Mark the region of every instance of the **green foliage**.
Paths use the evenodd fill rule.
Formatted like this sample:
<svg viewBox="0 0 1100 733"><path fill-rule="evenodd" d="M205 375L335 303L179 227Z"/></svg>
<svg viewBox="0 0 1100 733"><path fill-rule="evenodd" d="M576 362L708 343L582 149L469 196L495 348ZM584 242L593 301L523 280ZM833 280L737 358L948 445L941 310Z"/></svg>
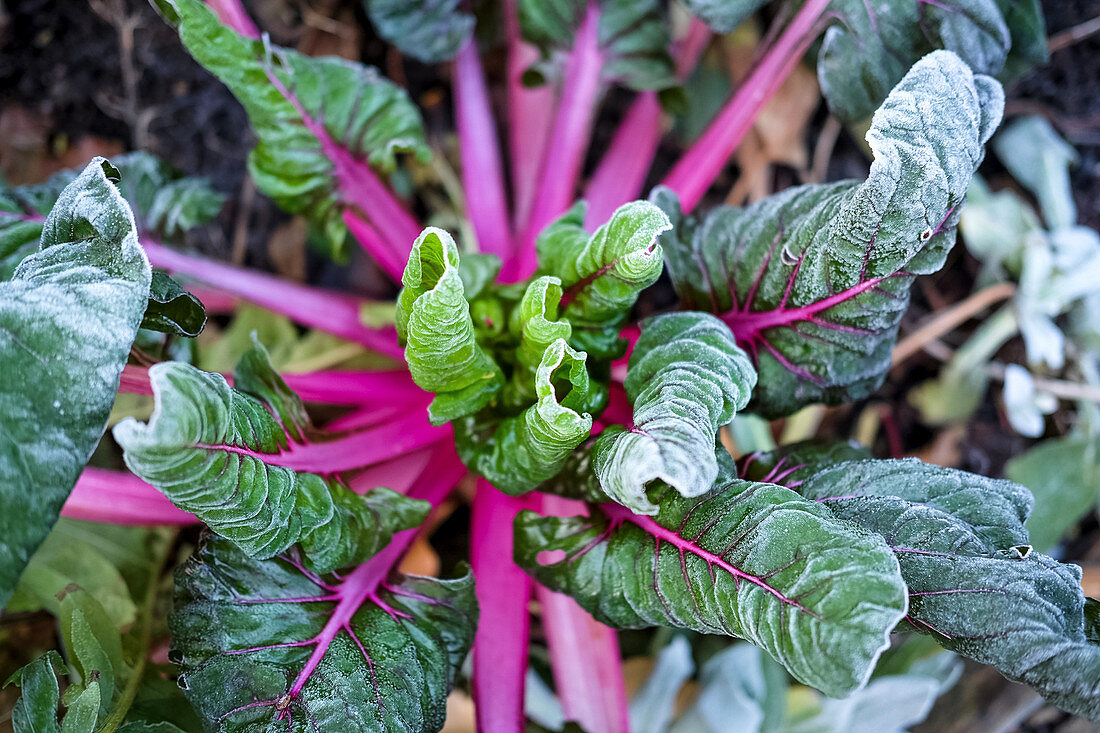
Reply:
<svg viewBox="0 0 1100 733"><path fill-rule="evenodd" d="M747 405L757 377L747 356L737 347L728 328L716 318L706 313L687 312L657 316L641 323L642 333L633 350L624 384L627 397L633 407L633 427L614 426L603 433L594 445L593 468L605 494L637 513L655 515L659 508L646 500L646 485L655 480L662 481L687 498L709 492L720 470L715 456L715 437L719 428L731 421L735 413Z"/></svg>
<svg viewBox="0 0 1100 733"><path fill-rule="evenodd" d="M375 29L382 38L398 47L403 53L426 63L446 61L454 57L465 42L472 36L475 18L461 9L459 0L363 0L368 16Z"/></svg>
<svg viewBox="0 0 1100 733"><path fill-rule="evenodd" d="M200 300L185 290L169 276L158 271L153 273L148 303L142 321L141 327L181 336L196 337L202 332L206 322L205 310Z"/></svg>
<svg viewBox="0 0 1100 733"><path fill-rule="evenodd" d="M300 731L388 730L437 731L443 726L446 696L472 643L477 614L471 573L450 581L397 575L381 586L390 568L382 568L358 593L334 577L310 578L285 559L256 560L243 554L235 545L217 537L207 537L194 557L178 571L175 610L171 620L175 656L182 670L181 684L208 730L230 733L269 729ZM338 590L330 594L318 581Z"/></svg>
<svg viewBox="0 0 1100 733"><path fill-rule="evenodd" d="M1100 459L1097 455L1097 439L1082 435L1071 435L1061 438L1046 440L1009 461L1005 468L1005 475L1010 479L1028 488L1035 496L1035 508L1026 522L1031 544L1041 551L1049 551L1084 515L1095 507L1100 496Z"/></svg>
<svg viewBox="0 0 1100 733"><path fill-rule="evenodd" d="M98 157L61 193L41 229L40 249L20 263L10 281L0 283L0 363L4 364L0 388L0 500L5 509L0 515L0 607L9 601L21 571L57 519L59 511L103 433L121 373L144 311L150 286L150 265L138 244L132 213L109 178L117 178L117 171Z"/></svg>
<svg viewBox="0 0 1100 733"><path fill-rule="evenodd" d="M195 59L223 82L244 106L259 142L249 156L249 170L258 187L289 212L304 215L325 234L332 255L339 259L347 258L346 227L342 218L346 202L339 192L342 177L349 176L357 158L362 158L384 173L396 168L396 153L409 150L425 161L429 156L419 113L403 89L384 79L375 69L335 57L308 57L291 50L272 46L266 41L245 38L223 26L201 0L155 0L165 18L178 28L181 40Z"/></svg>
<svg viewBox="0 0 1100 733"><path fill-rule="evenodd" d="M265 462L296 445L301 447L309 427L302 403L271 368L265 350L258 344L240 362L232 389L223 377L180 362L157 363L149 372L157 407L147 425L128 417L112 430L130 470L158 488L180 508L193 513L252 557L266 560L298 543L307 565L323 573L365 560L385 546L394 532L418 525L426 517L427 504L378 487L361 497L337 481L315 474Z"/></svg>
<svg viewBox="0 0 1100 733"><path fill-rule="evenodd" d="M516 518L515 560L545 586L572 596L597 619L620 628L638 628L658 624L745 638L765 649L798 679L831 695L844 695L864 685L894 626L906 613L905 587L892 554L882 539L836 518L821 504L803 499L789 489L731 479L727 470L709 494L688 499L663 486L649 492L660 511L652 519L606 504L587 517L542 517L525 511Z"/></svg>
<svg viewBox="0 0 1100 733"><path fill-rule="evenodd" d="M972 73L956 55L936 51L914 65L876 113L867 137L875 156L867 180L794 187L743 209L719 206L700 221L682 218L673 194L661 189L653 196L675 222L675 236L663 239L671 277L684 306L720 313L741 346L754 355L760 379L749 409L768 417L784 416L812 402L832 403L865 397L882 382L914 276L939 270L955 240L955 225L972 175L983 156L983 146L1000 120L1004 96L995 80ZM935 115L935 126L920 122Z"/></svg>

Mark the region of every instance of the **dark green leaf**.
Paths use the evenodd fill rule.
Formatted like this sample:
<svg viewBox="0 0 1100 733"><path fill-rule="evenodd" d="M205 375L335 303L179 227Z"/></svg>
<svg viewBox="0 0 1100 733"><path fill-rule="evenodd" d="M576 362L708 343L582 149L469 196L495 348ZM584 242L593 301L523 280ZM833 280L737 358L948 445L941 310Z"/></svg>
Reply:
<svg viewBox="0 0 1100 733"><path fill-rule="evenodd" d="M825 507L778 486L727 479L705 496L687 499L664 487L649 494L661 510L654 518L636 515L617 505L606 503L586 517L542 517L525 511L516 518L515 561L546 586L571 595L600 621L625 629L665 624L701 632L741 636L764 648L798 679L831 695L845 695L865 683L894 626L906 613L905 589L894 556L881 538L833 517Z"/></svg>
<svg viewBox="0 0 1100 733"><path fill-rule="evenodd" d="M0 283L0 391L0 501L5 509L0 515L0 608L8 602L24 566L57 519L59 511L103 433L121 374L145 307L150 281L150 266L138 242L131 211L104 172L104 160L98 157L63 191L43 226L40 250L19 264L11 281Z"/></svg>
<svg viewBox="0 0 1100 733"><path fill-rule="evenodd" d="M461 10L459 0L363 0L371 23L382 38L396 46L405 54L427 63L446 61L454 57L473 32L475 20L474 16Z"/></svg>
<svg viewBox="0 0 1100 733"><path fill-rule="evenodd" d="M443 725L446 699L473 639L477 615L472 574L450 581L410 576L388 576L388 564L378 569L369 564L341 579L306 575L282 557L264 561L251 559L221 538L207 537L197 553L177 574L176 610L171 619L175 659L182 670L181 685L208 729L220 733L248 733L259 730L288 730L296 732L369 730L438 731Z"/></svg>
<svg viewBox="0 0 1100 733"><path fill-rule="evenodd" d="M1041 551L1048 551L1056 545L1065 533L1095 506L1100 495L1100 459L1097 455L1097 441L1081 434L1043 441L1026 452L1011 459L1005 467L1005 474L1009 479L1027 487L1035 495L1035 508L1027 522L1031 544Z"/></svg>
<svg viewBox="0 0 1100 733"><path fill-rule="evenodd" d="M716 317L695 311L654 316L641 324L641 334L631 356L624 386L633 410L633 425L629 428L614 426L603 433L594 446L594 469L605 494L639 514L657 514L657 507L647 502L646 485L655 480L663 481L687 498L708 492L719 475L714 444L719 427L729 423L736 412L747 405L757 376L747 356L738 348L728 328Z"/></svg>
<svg viewBox="0 0 1100 733"><path fill-rule="evenodd" d="M207 321L204 307L200 300L185 290L167 274L158 271L153 273L149 298L141 326L145 328L186 337L197 337L202 331Z"/></svg>
<svg viewBox="0 0 1100 733"><path fill-rule="evenodd" d="M12 722L14 733L62 733L57 718L60 694L55 670L64 669L64 663L58 652L51 651L27 665L13 675L6 684L17 684L22 691L12 710Z"/></svg>
<svg viewBox="0 0 1100 733"><path fill-rule="evenodd" d="M973 75L957 56L940 50L924 58L902 80L876 114L867 138L875 155L867 180L794 187L746 208L719 207L700 222L682 219L672 194L661 189L654 195L676 224L676 235L662 240L674 285L686 307L720 313L741 346L753 354L760 376L750 409L769 417L784 416L811 402L833 403L867 396L883 379L914 276L938 270L954 242L956 224L971 176L983 157L983 146L1000 119L1004 99L998 83L987 77Z"/></svg>
<svg viewBox="0 0 1100 733"><path fill-rule="evenodd" d="M696 17L716 32L721 33L728 33L734 30L750 16L767 3L768 0L685 0L688 10Z"/></svg>

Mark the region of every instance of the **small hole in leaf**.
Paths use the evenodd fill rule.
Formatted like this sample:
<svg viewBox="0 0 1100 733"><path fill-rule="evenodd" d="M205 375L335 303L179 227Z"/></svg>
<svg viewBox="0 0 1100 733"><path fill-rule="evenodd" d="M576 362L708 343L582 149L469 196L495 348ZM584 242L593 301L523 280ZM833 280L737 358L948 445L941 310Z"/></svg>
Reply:
<svg viewBox="0 0 1100 733"><path fill-rule="evenodd" d="M920 242L926 242L931 239L935 232L930 226L922 232L920 236Z"/></svg>
<svg viewBox="0 0 1100 733"><path fill-rule="evenodd" d="M539 552L536 558L537 563L541 566L545 566L555 564L562 561L566 558L566 552L561 549L556 549L552 550L546 550Z"/></svg>
<svg viewBox="0 0 1100 733"><path fill-rule="evenodd" d="M1018 559L1024 559L1028 558L1034 548L1029 545L1018 545L1010 548L1012 552L1016 555Z"/></svg>

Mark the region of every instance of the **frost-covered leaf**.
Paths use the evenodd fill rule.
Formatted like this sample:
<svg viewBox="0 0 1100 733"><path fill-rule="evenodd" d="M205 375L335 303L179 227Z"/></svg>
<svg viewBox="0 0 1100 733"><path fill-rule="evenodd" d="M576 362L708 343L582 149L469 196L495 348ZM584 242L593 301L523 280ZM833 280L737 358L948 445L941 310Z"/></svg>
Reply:
<svg viewBox="0 0 1100 733"><path fill-rule="evenodd" d="M141 327L180 336L197 337L205 327L206 319L205 309L200 300L185 290L174 280L163 272L158 271L153 273L148 303L142 321Z"/></svg>
<svg viewBox="0 0 1100 733"><path fill-rule="evenodd" d="M655 517L637 515L616 504L603 504L586 517L542 517L527 511L516 517L515 560L545 586L572 596L600 621L621 628L667 625L708 633L743 637L764 648L798 679L831 695L845 695L865 683L895 624L906 614L905 589L894 556L881 538L837 519L823 506L782 487L725 478L707 495L688 499L665 487L651 490L650 497L661 509Z"/></svg>
<svg viewBox="0 0 1100 733"><path fill-rule="evenodd" d="M436 395L429 408L429 417L434 426L475 413L497 397L504 384L504 377L499 367L477 342L460 272L457 245L447 232L430 226L416 239L402 278L403 288L398 298L396 321L398 334L405 347L405 356L413 379L421 388Z"/></svg>
<svg viewBox="0 0 1100 733"><path fill-rule="evenodd" d="M388 42L398 47L403 53L426 63L441 62L453 58L461 47L472 35L475 22L474 16L462 10L460 0L364 0L369 19L379 35Z"/></svg>
<svg viewBox="0 0 1100 733"><path fill-rule="evenodd" d="M786 707L786 693L789 686L789 679L782 667L756 647L743 643L736 643L711 657L702 667L699 677L699 692L693 703L676 721L668 733L722 733L730 727L731 721L737 721L738 729L747 732L782 730L781 726Z"/></svg>
<svg viewBox="0 0 1100 733"><path fill-rule="evenodd" d="M1010 460L1005 467L1005 477L1028 488L1035 496L1035 507L1026 523L1032 545L1044 552L1053 548L1071 527L1095 506L1100 496L1100 456L1096 439L1085 435L1072 435L1044 441Z"/></svg>
<svg viewBox="0 0 1100 733"><path fill-rule="evenodd" d="M16 672L5 684L15 684L20 688L21 694L11 711L11 722L15 733L62 733L57 720L57 712L60 699L60 693L55 670L64 669L64 662L57 652L51 651L35 660Z"/></svg>
<svg viewBox="0 0 1100 733"><path fill-rule="evenodd" d="M794 187L746 208L719 207L700 222L682 219L672 193L661 189L653 195L675 222L676 234L662 240L673 282L685 306L721 314L741 346L751 352L761 376L749 409L770 417L786 415L807 404L861 398L875 389L883 379L914 276L939 270L954 240L958 212L972 175L983 156L983 146L1000 119L1004 98L998 83L987 77L973 75L958 57L942 50L925 57L912 68L877 112L867 137L875 157L867 180Z"/></svg>
<svg viewBox="0 0 1100 733"><path fill-rule="evenodd" d="M541 49L546 57L556 51L566 51L574 45L578 29L594 14L597 20L598 50L600 57L600 75L603 80L617 82L636 90L663 89L677 85L674 65L668 51L670 36L664 7L656 0L530 0L519 0L517 6L521 31L526 39Z"/></svg>
<svg viewBox="0 0 1100 733"><path fill-rule="evenodd" d="M997 156L1016 180L1034 194L1038 201L1048 228L1054 230L1073 226L1077 220L1076 207L1071 188L1069 168L1081 160L1074 148L1061 138L1045 118L1033 115L1014 120L994 137L992 144Z"/></svg>
<svg viewBox="0 0 1100 733"><path fill-rule="evenodd" d="M691 677L695 670L690 643L682 636L675 636L658 655L652 671L630 701L629 713L631 729L635 733L665 733L673 717L675 702L681 687Z"/></svg>
<svg viewBox="0 0 1100 733"><path fill-rule="evenodd" d="M815 470L795 488L804 496L827 506L834 514L882 535L896 553L911 597L908 618L917 630L931 634L947 649L995 667L1008 678L1032 686L1050 702L1073 713L1100 720L1100 644L1088 636L1080 567L1060 563L1032 549L1024 523L1033 499L1022 486L908 460L849 462Z"/></svg>
<svg viewBox="0 0 1100 733"><path fill-rule="evenodd" d="M394 558L381 555L342 578L304 573L296 563L281 556L266 560L251 559L226 540L208 535L193 558L178 571L175 610L169 621L173 637L173 658L182 670L181 685L208 730L220 733L248 733L262 729L311 733L315 731L438 731L443 725L446 699L473 639L478 614L471 573L451 581L389 574Z"/></svg>
<svg viewBox="0 0 1100 733"><path fill-rule="evenodd" d="M295 452L308 448L304 407L270 366L265 351L258 344L239 364L232 389L222 375L204 372L182 362L163 362L150 368L149 375L157 408L147 424L128 418L114 427L114 438L122 447L128 468L159 489L180 508L193 513L252 557L268 559L298 543L307 565L323 573L367 559L385 546L394 532L418 525L427 513L427 504L379 487L360 497L335 479L291 467L309 462L295 459Z"/></svg>
<svg viewBox="0 0 1100 733"><path fill-rule="evenodd" d="M607 222L590 235L584 228L585 205L581 202L542 231L536 242L538 253L538 274L559 277L564 294L561 318L572 325L572 346L597 359L616 358L622 355L624 344L618 335L640 292L656 282L662 271L662 250L656 238L671 227L668 216L651 202L635 201L619 207Z"/></svg>
<svg viewBox="0 0 1100 733"><path fill-rule="evenodd" d="M124 365L144 311L150 284L150 266L137 240L132 213L108 177L118 174L103 158L97 158L61 193L42 228L39 251L22 261L9 282L0 282L0 422L5 427L0 433L0 532L0 607L7 603L25 564L47 535L78 476L101 438Z"/></svg>
<svg viewBox="0 0 1100 733"><path fill-rule="evenodd" d="M560 318L559 313L563 292L560 279L552 276L543 276L534 279L527 287L518 305L513 309L509 319L509 332L519 343L515 351L517 365L510 384L511 400L516 402L531 399L535 396L537 370L548 347L557 340L562 339L568 342L572 336L572 327L569 322Z"/></svg>
<svg viewBox="0 0 1100 733"><path fill-rule="evenodd" d="M1057 407L1057 400L1053 395L1037 391L1031 374L1024 368L1016 364L1011 364L1006 367L1003 393L1006 415L1013 428L1021 434L1033 438L1040 437L1045 429L1045 416L1054 412Z"/></svg>
<svg viewBox="0 0 1100 733"><path fill-rule="evenodd" d="M249 170L258 188L291 213L301 214L324 232L334 257L343 258L347 255L344 188L362 185L355 178L357 161L365 160L383 173L395 169L397 152L412 151L424 160L430 156L418 110L404 90L383 78L376 69L336 57L308 57L288 49L274 47L264 40L244 38L221 24L211 10L199 0L155 0L165 19L177 27L182 41L194 58L224 83L245 108L258 143L249 156Z"/></svg>
<svg viewBox="0 0 1100 733"><path fill-rule="evenodd" d="M719 475L714 444L719 427L729 423L736 412L747 405L757 376L747 356L736 344L728 328L714 316L696 311L655 316L641 323L641 335L634 347L624 384L627 397L633 407L633 423L631 427L614 426L603 432L594 447L593 467L605 494L635 512L656 515L658 508L647 501L646 486L656 479L662 481L687 498L708 492Z"/></svg>
<svg viewBox="0 0 1100 733"><path fill-rule="evenodd" d="M1043 60L1024 48L1045 44L1045 31L1040 13L1029 14L1023 6L1036 4L1031 0L944 0L932 3L913 0L832 0L827 11L832 24L825 33L817 61L818 77L831 111L845 122L855 122L871 115L890 90L922 56L937 49L952 51L975 73L997 76L1002 73L1012 48L1018 44L1020 51L1013 71L1018 72L1021 65Z"/></svg>
<svg viewBox="0 0 1100 733"><path fill-rule="evenodd" d="M593 388L587 371L585 353L574 351L562 338L547 346L535 374L535 402L518 415L503 418L475 416L456 421L454 425L458 454L468 466L482 475L501 491L513 495L524 493L556 475L575 448L591 434L593 401L599 399L599 390Z"/></svg>

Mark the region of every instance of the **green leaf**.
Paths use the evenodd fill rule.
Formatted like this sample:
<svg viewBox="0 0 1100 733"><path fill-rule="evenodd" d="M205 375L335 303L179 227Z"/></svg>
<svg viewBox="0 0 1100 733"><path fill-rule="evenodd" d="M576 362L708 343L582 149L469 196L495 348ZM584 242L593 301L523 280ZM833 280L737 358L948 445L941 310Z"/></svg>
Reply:
<svg viewBox="0 0 1100 733"><path fill-rule="evenodd" d="M743 23L746 19L766 4L768 0L684 0L688 10L697 18L717 33L730 33Z"/></svg>
<svg viewBox="0 0 1100 733"><path fill-rule="evenodd" d="M421 388L436 395L429 408L429 419L434 426L477 412L491 402L503 388L504 378L499 367L476 341L474 327L460 274L457 245L447 232L430 226L416 240L402 279L403 288L398 298L396 324L399 336L405 345L405 356L413 379Z"/></svg>
<svg viewBox="0 0 1100 733"><path fill-rule="evenodd" d="M98 682L95 697L97 709L105 715L116 692L117 683L127 676L128 670L123 660L122 642L119 630L97 600L85 590L74 585L68 587L60 601L59 621L67 657L82 681L86 684L92 679ZM73 719L80 720L85 715L78 711ZM66 720L78 704L72 703Z"/></svg>
<svg viewBox="0 0 1100 733"><path fill-rule="evenodd" d="M1062 564L1031 549L1024 523L1031 505L1030 493L1019 485L910 461L855 461L817 470L797 487L800 493L827 506L835 514L882 535L895 550L910 594L909 618L919 632L932 633L943 647L994 667L1010 679L1030 685L1052 703L1073 713L1100 721L1100 644L1088 635L1080 567Z"/></svg>
<svg viewBox="0 0 1100 733"><path fill-rule="evenodd" d="M558 473L573 450L590 435L593 419L590 413L602 392L590 382L586 364L586 354L575 351L561 338L546 347L535 374L535 402L518 415L504 418L474 416L454 423L456 445L460 458L504 493L516 495L529 491ZM568 390L559 397L558 390Z"/></svg>
<svg viewBox="0 0 1100 733"><path fill-rule="evenodd" d="M1030 115L1013 120L992 141L997 156L1016 180L1034 194L1038 202L1048 229L1053 230L1071 227L1077 222L1077 212L1071 184L1069 169L1081 161L1075 149L1060 136L1045 118L1037 115Z"/></svg>
<svg viewBox="0 0 1100 733"><path fill-rule="evenodd" d="M760 377L750 409L770 418L787 415L812 402L835 403L867 396L883 381L901 317L905 311L913 277L940 269L955 239L955 227L971 176L983 157L983 146L1000 119L1004 99L998 83L987 77L973 75L957 56L940 50L924 58L909 71L876 114L867 138L875 155L867 180L794 187L746 208L719 207L702 221L684 220L672 193L660 189L653 195L676 223L676 235L662 240L673 283L685 307L720 313L738 341L754 358Z"/></svg>
<svg viewBox="0 0 1100 733"><path fill-rule="evenodd" d="M165 273L158 271L153 273L149 298L142 322L141 327L180 336L195 337L201 333L206 324L206 315L204 307L200 300L185 290L175 281Z"/></svg>
<svg viewBox="0 0 1100 733"><path fill-rule="evenodd" d="M461 10L459 0L363 0L368 16L378 35L388 42L398 47L403 53L426 63L442 62L452 59L474 31L475 17Z"/></svg>
<svg viewBox="0 0 1100 733"><path fill-rule="evenodd" d="M286 559L254 560L221 538L207 537L193 558L178 572L175 611L170 620L173 637L173 655L182 670L180 683L208 730L229 733L263 730L324 731L378 730L437 731L444 725L445 700L473 639L477 616L472 574L451 580L392 575L386 583L389 563L375 572L369 563L342 582L334 577L307 576Z"/></svg>
<svg viewBox="0 0 1100 733"><path fill-rule="evenodd" d="M94 679L79 693L74 701L70 704L61 724L61 733L93 733L98 719L102 701L101 684L97 679Z"/></svg>
<svg viewBox="0 0 1100 733"><path fill-rule="evenodd" d="M594 446L594 470L606 495L637 513L653 515L659 510L646 499L646 485L655 480L663 481L685 497L694 497L709 491L719 474L714 445L719 428L729 423L736 412L747 405L757 376L747 356L738 348L728 328L716 317L696 311L655 316L641 323L641 335L633 349L624 385L627 397L633 407L633 425L629 428L614 426L603 433Z"/></svg>
<svg viewBox="0 0 1100 733"><path fill-rule="evenodd" d="M569 341L572 335L572 325L558 316L563 293L560 277L544 276L535 279L529 284L520 302L512 311L509 321L509 332L520 343L515 351L517 364L511 383L511 401L522 404L536 396L536 374L548 347L559 339Z"/></svg>
<svg viewBox="0 0 1100 733"><path fill-rule="evenodd" d="M1026 13L1021 9L1019 19L1014 11L1011 29L1002 6L1017 4L1014 0L944 0L935 4L905 0L870 3L859 0L833 0L828 7L832 24L825 33L817 61L818 78L831 111L845 123L854 123L869 116L918 59L939 48L956 53L976 74L999 75L1014 44L1031 45L1041 42L1046 36L1040 17L1038 26L1021 22ZM1027 52L1019 58L1032 56Z"/></svg>
<svg viewBox="0 0 1100 733"><path fill-rule="evenodd" d="M600 0L590 3L585 0L519 0L517 7L521 31L524 38L542 50L547 58L555 51L567 50L574 45L574 37L584 20L589 7L595 8L598 14L598 50L601 56L600 72L602 80L616 82L636 90L659 90L675 86L677 82L674 65L668 51L670 36L664 10L658 0Z"/></svg>
<svg viewBox="0 0 1100 733"><path fill-rule="evenodd" d="M277 464L278 454L301 446L307 426L302 403L271 368L263 347L258 345L240 361L235 379L237 387L230 389L224 377L178 362L161 362L148 371L157 407L147 425L129 418L116 425L112 433L124 451L125 462L132 471L161 490L177 506L196 515L251 556L266 560L299 543L308 566L323 573L367 559L387 544L393 532L418 525L426 517L427 504L379 487L359 496L335 480Z"/></svg>
<svg viewBox="0 0 1100 733"><path fill-rule="evenodd" d="M244 38L223 25L200 0L157 0L158 8L177 29L184 45L196 60L220 79L244 106L259 143L249 156L249 169L256 186L289 212L302 215L324 233L335 258L347 257L345 206L339 180L359 158L385 173L395 169L397 152L410 151L425 161L430 156L419 112L404 90L383 78L376 69L335 57L308 57L288 49L271 46L266 40Z"/></svg>
<svg viewBox="0 0 1100 733"><path fill-rule="evenodd" d="M50 651L16 672L5 684L17 684L21 690L21 695L12 709L11 718L14 733L62 733L57 718L60 695L55 669L64 669L64 662L57 652Z"/></svg>
<svg viewBox="0 0 1100 733"><path fill-rule="evenodd" d="M848 694L866 681L895 624L906 614L905 589L894 556L881 538L836 518L819 503L808 501L782 487L724 478L707 495L688 499L665 487L651 490L650 498L660 507L655 518L636 515L615 504L605 504L586 517L542 517L525 511L516 518L515 560L545 586L570 595L600 621L621 628L637 628L659 624L745 638L765 649L798 679L836 697Z"/></svg>
<svg viewBox="0 0 1100 733"><path fill-rule="evenodd" d="M5 509L0 515L0 608L9 601L23 567L47 535L78 476L101 438L120 377L144 310L150 282L150 267L135 235L133 215L108 178L109 163L98 157L63 191L43 226L40 250L19 264L11 281L0 283L0 363L4 364L0 388L0 500Z"/></svg>
<svg viewBox="0 0 1100 733"><path fill-rule="evenodd" d="M635 201L620 206L607 222L589 236L583 226L585 207L582 201L545 229L536 240L540 275L557 276L565 293L560 318L570 323L573 331L571 345L597 359L617 358L623 354L624 343L618 336L640 292L656 282L662 271L662 249L657 243L658 236L671 228L668 216L651 202Z"/></svg>
<svg viewBox="0 0 1100 733"><path fill-rule="evenodd" d="M1011 480L1027 487L1035 495L1035 508L1026 524L1030 535L1030 543L1041 551L1048 551L1056 545L1065 533L1095 506L1100 496L1100 459L1097 455L1097 441L1082 434L1044 441L1010 460L1005 467L1005 475Z"/></svg>

